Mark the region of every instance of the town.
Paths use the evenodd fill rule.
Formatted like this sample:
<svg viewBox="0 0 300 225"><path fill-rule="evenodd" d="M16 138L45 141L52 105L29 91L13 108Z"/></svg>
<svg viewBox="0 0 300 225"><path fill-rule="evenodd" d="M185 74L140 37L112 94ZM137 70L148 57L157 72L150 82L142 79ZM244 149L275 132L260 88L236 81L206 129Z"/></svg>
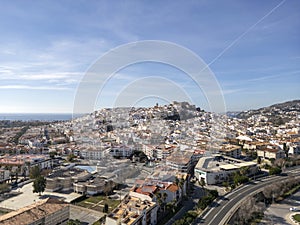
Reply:
<svg viewBox="0 0 300 225"><path fill-rule="evenodd" d="M219 114L207 112L187 102L173 102L167 105L157 105L146 108L108 108L98 110L90 114L81 116L69 121L60 121L44 123L1 123L0 136L0 224L105 224L109 225L130 224L191 224L205 218L206 209L217 199L228 195L249 182L254 183L268 177L272 178L280 190L275 193L274 183L265 186L252 198L256 198L246 217L241 210L246 207L241 204L232 213L225 224L248 224L255 214L263 213L264 208L273 201L282 198L287 191L300 186L300 179L298 170L300 163L300 100L240 113Z"/></svg>

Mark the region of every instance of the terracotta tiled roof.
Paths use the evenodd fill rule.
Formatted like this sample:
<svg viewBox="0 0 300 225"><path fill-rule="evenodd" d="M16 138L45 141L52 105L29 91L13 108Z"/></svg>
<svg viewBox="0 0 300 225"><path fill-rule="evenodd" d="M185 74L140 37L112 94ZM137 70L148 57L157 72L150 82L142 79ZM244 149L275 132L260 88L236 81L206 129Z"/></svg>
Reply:
<svg viewBox="0 0 300 225"><path fill-rule="evenodd" d="M175 184L171 184L167 187L167 191L168 190L172 192L175 192L179 190L179 187Z"/></svg>
<svg viewBox="0 0 300 225"><path fill-rule="evenodd" d="M30 224L45 217L46 216L54 213L66 207L68 207L68 204L63 202L56 199L48 199L50 198L43 200L28 206L20 209L1 216L0 217L0 224L3 225L25 225Z"/></svg>

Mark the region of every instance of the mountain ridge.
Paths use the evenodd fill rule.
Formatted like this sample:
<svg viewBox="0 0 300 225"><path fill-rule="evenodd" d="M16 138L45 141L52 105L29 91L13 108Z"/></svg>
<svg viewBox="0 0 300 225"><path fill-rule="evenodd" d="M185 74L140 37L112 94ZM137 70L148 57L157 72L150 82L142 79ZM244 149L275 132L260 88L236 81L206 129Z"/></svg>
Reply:
<svg viewBox="0 0 300 225"><path fill-rule="evenodd" d="M292 101L281 102L283 103L278 103L265 107L253 110L244 111L236 115L237 118L242 119L258 119L258 117L265 117L265 120L270 122L276 125L280 125L298 117L300 114L300 100L290 100Z"/></svg>

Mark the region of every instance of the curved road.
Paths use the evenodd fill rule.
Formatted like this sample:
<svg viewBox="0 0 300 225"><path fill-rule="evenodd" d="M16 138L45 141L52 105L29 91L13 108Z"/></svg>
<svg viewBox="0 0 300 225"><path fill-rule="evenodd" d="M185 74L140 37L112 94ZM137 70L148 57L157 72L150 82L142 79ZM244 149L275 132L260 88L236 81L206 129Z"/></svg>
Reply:
<svg viewBox="0 0 300 225"><path fill-rule="evenodd" d="M290 176L276 176L264 178L254 182L247 184L236 190L228 194L223 197L217 202L213 203L214 204L204 216L198 217L195 221L196 224L214 225L218 224L219 225L226 224L236 210L238 206L240 201L249 196L254 194L262 188L267 185L290 178L292 176L299 176L300 172L299 168L286 172Z"/></svg>

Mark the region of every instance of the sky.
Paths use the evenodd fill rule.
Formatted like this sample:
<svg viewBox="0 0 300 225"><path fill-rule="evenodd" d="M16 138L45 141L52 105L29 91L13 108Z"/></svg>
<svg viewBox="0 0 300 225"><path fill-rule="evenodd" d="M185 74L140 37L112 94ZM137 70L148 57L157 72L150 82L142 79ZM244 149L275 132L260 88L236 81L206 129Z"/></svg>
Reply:
<svg viewBox="0 0 300 225"><path fill-rule="evenodd" d="M26 1L18 0L10 1L0 0L0 113L73 113L75 98L82 81L106 54L129 43L150 40L166 42L188 50L204 62L217 83L220 90L219 94L228 111L238 111L258 108L289 100L300 99L300 0L285 0L254 1L238 0L156 1L112 1L30 0ZM216 104L206 91L184 71L177 67L156 61L148 61L123 66L100 85L97 91L97 98L93 103L94 109L119 106L150 106L156 103L165 104L173 100L188 101L209 111L213 109L211 105ZM97 67L97 77L108 76ZM140 52L141 58L152 49L146 49ZM129 50L127 57L132 57ZM179 57L175 53L174 58ZM203 76L200 70L199 76Z"/></svg>

